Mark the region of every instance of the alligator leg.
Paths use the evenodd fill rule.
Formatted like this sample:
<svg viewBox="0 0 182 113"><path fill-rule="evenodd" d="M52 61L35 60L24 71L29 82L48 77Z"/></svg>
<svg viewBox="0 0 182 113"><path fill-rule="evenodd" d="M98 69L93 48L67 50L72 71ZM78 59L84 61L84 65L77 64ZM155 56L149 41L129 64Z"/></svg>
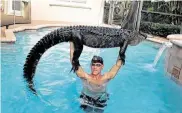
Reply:
<svg viewBox="0 0 182 113"><path fill-rule="evenodd" d="M125 52L128 46L128 40L124 40L120 45L119 56L123 63L124 66L125 63Z"/></svg>
<svg viewBox="0 0 182 113"><path fill-rule="evenodd" d="M81 38L81 36L79 32L73 31L72 34L73 34L72 37L73 35L72 39L73 37L74 50L72 62L72 67L71 72L73 69L74 73L75 71L79 69L77 68L80 66L79 62L79 58L82 52L83 48L83 44Z"/></svg>

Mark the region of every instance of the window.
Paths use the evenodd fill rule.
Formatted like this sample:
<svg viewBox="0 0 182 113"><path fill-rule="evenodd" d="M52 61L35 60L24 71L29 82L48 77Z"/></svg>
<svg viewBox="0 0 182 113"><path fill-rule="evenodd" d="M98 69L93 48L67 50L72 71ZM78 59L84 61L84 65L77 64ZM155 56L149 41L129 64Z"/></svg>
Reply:
<svg viewBox="0 0 182 113"><path fill-rule="evenodd" d="M50 2L50 6L59 6L63 7L78 8L86 9L90 9L92 8L88 6L90 6L88 0L50 0L51 4Z"/></svg>
<svg viewBox="0 0 182 113"><path fill-rule="evenodd" d="M12 9L17 11L21 11L21 2L19 1L12 1Z"/></svg>
<svg viewBox="0 0 182 113"><path fill-rule="evenodd" d="M21 2L22 4L21 0L8 0L8 6L7 4L8 10L8 14L13 15L14 15L14 12L16 16L22 16L22 11L21 13L22 9L22 5Z"/></svg>
<svg viewBox="0 0 182 113"><path fill-rule="evenodd" d="M62 2L73 3L86 4L87 2L87 0L56 0Z"/></svg>

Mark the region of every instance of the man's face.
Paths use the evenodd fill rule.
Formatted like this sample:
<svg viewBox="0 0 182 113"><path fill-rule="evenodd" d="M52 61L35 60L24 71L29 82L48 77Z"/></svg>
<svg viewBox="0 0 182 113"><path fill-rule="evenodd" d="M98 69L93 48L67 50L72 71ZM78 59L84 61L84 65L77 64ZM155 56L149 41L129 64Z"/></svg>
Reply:
<svg viewBox="0 0 182 113"><path fill-rule="evenodd" d="M103 64L99 63L91 63L91 70L93 75L97 75L100 74L103 68Z"/></svg>

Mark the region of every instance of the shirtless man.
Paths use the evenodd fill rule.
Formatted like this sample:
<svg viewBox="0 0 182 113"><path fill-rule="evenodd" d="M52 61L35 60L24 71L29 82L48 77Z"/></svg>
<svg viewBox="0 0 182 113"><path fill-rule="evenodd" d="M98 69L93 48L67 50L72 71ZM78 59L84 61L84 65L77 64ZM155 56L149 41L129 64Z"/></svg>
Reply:
<svg viewBox="0 0 182 113"><path fill-rule="evenodd" d="M91 68L91 73L89 74L85 72L81 66L79 66L77 71L76 72L77 76L82 79L83 84L83 88L81 96L80 94L81 106L80 106L84 111L89 112L94 110L96 111L103 112L103 108L108 104L106 102L108 98L108 95L106 90L107 84L110 80L114 78L121 67L124 64L125 60L125 53L127 46L124 50L122 54L120 54L117 60L115 65L111 68L109 72L107 72L102 75L101 76L101 72L104 66L104 63L102 57L98 56L93 56L90 66ZM70 59L72 64L73 53L74 51L74 46L73 42L70 42Z"/></svg>

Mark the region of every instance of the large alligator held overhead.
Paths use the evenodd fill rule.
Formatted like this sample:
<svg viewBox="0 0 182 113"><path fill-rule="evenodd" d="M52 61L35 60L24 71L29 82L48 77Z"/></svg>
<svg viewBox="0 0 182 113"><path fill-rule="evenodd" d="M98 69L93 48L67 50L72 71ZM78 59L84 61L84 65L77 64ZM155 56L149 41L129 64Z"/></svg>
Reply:
<svg viewBox="0 0 182 113"><path fill-rule="evenodd" d="M111 28L107 27L103 27L83 26L71 26L69 27L65 27L57 29L46 35L40 40L39 40L31 50L28 55L26 59L26 61L24 65L24 74L23 72L24 77L28 83L29 88L35 93L36 93L36 91L33 87L33 78L35 74L37 64L41 57L44 52L53 46L62 42L68 42L70 41L74 43L75 50L73 56L73 62L72 60L73 65L73 69L75 72L78 68L78 60L82 51L83 47L83 45L94 48L106 48L121 47L122 49L122 46L127 44L132 45L136 45L146 38L146 35L142 33L134 31L123 29Z"/></svg>
<svg viewBox="0 0 182 113"><path fill-rule="evenodd" d="M63 27L53 31L46 35L36 43L34 47L32 48L27 57L24 66L24 70L23 75L25 79L28 83L28 87L36 94L36 90L34 89L33 78L35 74L36 70L36 67L40 59L43 54L47 50L53 46L62 42L68 42L70 41L74 43L74 46L75 50L74 50L72 63L73 65L72 70L73 68L74 72L78 69L79 64L78 60L83 49L83 45L94 48L107 48L120 47L119 55L120 53L121 55L124 49L128 45L136 45L142 41L143 40L147 38L147 36L143 33L139 32L135 29L134 24L135 26L136 20L135 15L138 14L138 10L139 2L137 1L133 1L128 14L126 17L125 22L123 22L122 26L121 24L122 28L99 27L93 26L71 26Z"/></svg>

